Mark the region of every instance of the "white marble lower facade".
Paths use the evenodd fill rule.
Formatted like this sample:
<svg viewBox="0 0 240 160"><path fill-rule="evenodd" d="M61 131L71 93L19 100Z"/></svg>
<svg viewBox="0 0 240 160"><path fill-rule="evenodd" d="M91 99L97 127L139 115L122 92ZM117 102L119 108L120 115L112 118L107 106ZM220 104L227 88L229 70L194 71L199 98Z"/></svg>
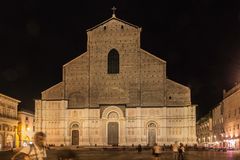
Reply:
<svg viewBox="0 0 240 160"><path fill-rule="evenodd" d="M108 105L93 109L86 108L80 109L67 109L67 101L63 100L59 101L52 101L36 100L35 117L36 121L36 131L44 131L47 135L47 144L64 145L101 145L105 146L114 144L122 146L123 145L135 145L140 144L144 145L151 144L155 142L161 145L166 144L172 144L176 141L181 142L185 144L192 145L196 143L195 112L195 106L177 107L139 107L129 108L119 105Z"/></svg>

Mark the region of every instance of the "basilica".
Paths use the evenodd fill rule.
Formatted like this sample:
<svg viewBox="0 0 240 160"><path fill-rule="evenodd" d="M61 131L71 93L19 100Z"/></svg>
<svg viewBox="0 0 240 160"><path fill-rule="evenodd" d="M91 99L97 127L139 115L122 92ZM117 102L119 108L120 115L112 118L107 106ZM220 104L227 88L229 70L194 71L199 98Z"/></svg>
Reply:
<svg viewBox="0 0 240 160"><path fill-rule="evenodd" d="M114 12L112 17L101 23L87 30L87 51L62 66L62 81L47 89L41 93L41 99L35 100L35 131L44 131L47 135L47 143L57 145L66 145L89 146L93 145L104 146L112 145L125 146L136 145L140 144L145 145L153 145L154 143L170 145L176 141L185 144L192 145L196 143L196 105L191 104L191 89L166 77L166 62L145 50L141 49L141 28L137 26L116 17Z"/></svg>

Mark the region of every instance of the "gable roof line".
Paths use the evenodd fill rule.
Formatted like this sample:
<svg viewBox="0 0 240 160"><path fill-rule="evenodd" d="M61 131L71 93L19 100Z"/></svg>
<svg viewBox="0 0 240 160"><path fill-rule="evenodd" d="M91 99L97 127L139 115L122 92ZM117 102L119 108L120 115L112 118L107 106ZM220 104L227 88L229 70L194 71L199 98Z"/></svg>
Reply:
<svg viewBox="0 0 240 160"><path fill-rule="evenodd" d="M142 27L138 27L138 26L125 21L115 17L115 16L112 17L100 23L93 27L86 30L87 32L92 30L108 22L109 22L109 21L114 19L129 25L136 28L140 28Z"/></svg>
<svg viewBox="0 0 240 160"><path fill-rule="evenodd" d="M79 58L87 53L87 51L85 52L71 60L62 66L65 67L66 66L77 59L78 58Z"/></svg>
<svg viewBox="0 0 240 160"><path fill-rule="evenodd" d="M2 97L15 102L20 103L21 101L17 99L11 97L4 94L0 93L0 97Z"/></svg>
<svg viewBox="0 0 240 160"><path fill-rule="evenodd" d="M141 48L140 49L140 50L153 57L164 63L166 63L166 61L152 54L145 50Z"/></svg>
<svg viewBox="0 0 240 160"><path fill-rule="evenodd" d="M166 80L175 84L182 87L187 88L185 89L190 90L190 88L189 87L175 81L168 78Z"/></svg>
<svg viewBox="0 0 240 160"><path fill-rule="evenodd" d="M41 92L42 95L43 93L49 91L50 89L54 89L52 88L59 86L57 85L62 85L63 83L63 81L60 82L48 88Z"/></svg>

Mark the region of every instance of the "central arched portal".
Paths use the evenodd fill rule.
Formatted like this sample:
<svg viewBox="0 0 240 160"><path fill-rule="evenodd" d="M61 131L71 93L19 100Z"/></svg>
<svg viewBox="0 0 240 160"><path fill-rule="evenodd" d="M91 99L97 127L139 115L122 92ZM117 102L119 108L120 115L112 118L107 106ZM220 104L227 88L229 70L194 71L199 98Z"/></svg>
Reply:
<svg viewBox="0 0 240 160"><path fill-rule="evenodd" d="M148 126L148 144L151 146L155 145L153 144L156 143L156 125L154 123L150 123Z"/></svg>
<svg viewBox="0 0 240 160"><path fill-rule="evenodd" d="M118 137L119 133L119 127L118 122L109 122L108 125L108 145L115 145L117 146L119 142L119 135Z"/></svg>
<svg viewBox="0 0 240 160"><path fill-rule="evenodd" d="M109 145L116 146L120 145L125 144L125 136L124 132L121 132L120 129L125 127L125 125L120 121L124 121L124 116L123 112L119 107L115 106L109 106L104 110L102 114L102 118L105 122L104 124L105 129L103 135L104 135L103 139L104 145Z"/></svg>

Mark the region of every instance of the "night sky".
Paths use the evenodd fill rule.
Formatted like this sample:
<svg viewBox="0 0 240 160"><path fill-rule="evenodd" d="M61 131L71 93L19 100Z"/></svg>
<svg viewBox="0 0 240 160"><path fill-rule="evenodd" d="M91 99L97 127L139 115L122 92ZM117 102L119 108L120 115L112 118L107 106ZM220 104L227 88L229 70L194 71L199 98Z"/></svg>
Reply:
<svg viewBox="0 0 240 160"><path fill-rule="evenodd" d="M7 0L0 2L0 92L23 101L19 107L27 109L34 110L34 99L39 99L42 91L54 85L62 80L62 65L73 59L86 51L86 30L104 21L112 16L111 6L117 7L116 16L119 18L135 25L142 27L141 40L141 48L159 57L167 62L167 77L191 88L193 104L198 104L197 113L198 118L207 113L221 101L223 89L230 89L236 82L240 81L240 1L235 1L227 0L223 1L215 0L172 0L156 1L125 0L65 1L24 0L22 1Z"/></svg>

